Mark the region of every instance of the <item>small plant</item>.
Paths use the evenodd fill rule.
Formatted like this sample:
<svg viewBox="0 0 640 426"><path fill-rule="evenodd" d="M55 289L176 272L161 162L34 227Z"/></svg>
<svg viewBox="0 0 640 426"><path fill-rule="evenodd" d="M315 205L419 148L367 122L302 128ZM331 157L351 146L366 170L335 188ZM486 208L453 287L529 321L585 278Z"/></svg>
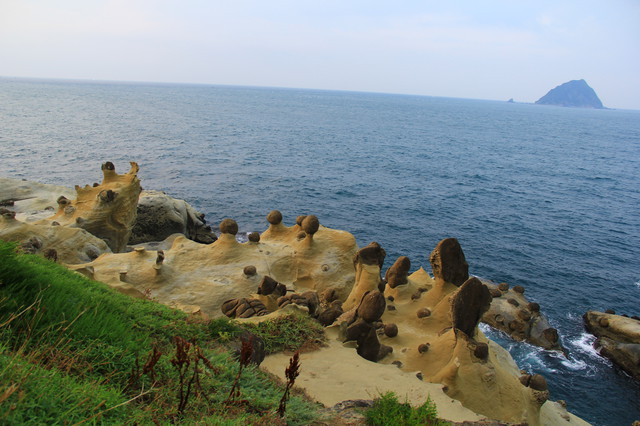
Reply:
<svg viewBox="0 0 640 426"><path fill-rule="evenodd" d="M449 423L438 419L436 406L429 397L424 404L417 408L413 408L409 402L399 403L397 395L393 392L387 392L375 399L372 407L366 411L365 416L367 424L373 426L400 425L411 426L416 425L448 425Z"/></svg>
<svg viewBox="0 0 640 426"><path fill-rule="evenodd" d="M229 405L233 403L237 403L240 396L240 379L242 372L245 367L249 365L253 351L252 339L251 338L247 339L242 339L242 345L240 355L238 372L236 376L233 384L225 404Z"/></svg>
<svg viewBox="0 0 640 426"><path fill-rule="evenodd" d="M300 366L299 359L299 353L297 350L290 360L289 366L285 370L285 376L287 380L286 386L278 408L277 412L280 417L284 417L286 409L286 404L289 398L291 388L294 386L295 380L298 376L300 372L299 370Z"/></svg>
<svg viewBox="0 0 640 426"><path fill-rule="evenodd" d="M200 370L199 363L201 361L210 369L215 370L212 364L203 354L201 348L194 343L190 343L177 335L174 339L176 347L176 352L174 358L170 361L179 374L178 401L178 413L182 415L185 409L192 391L192 387L209 402L207 397L202 388L199 377ZM187 380L186 377L192 364L193 366L191 377Z"/></svg>

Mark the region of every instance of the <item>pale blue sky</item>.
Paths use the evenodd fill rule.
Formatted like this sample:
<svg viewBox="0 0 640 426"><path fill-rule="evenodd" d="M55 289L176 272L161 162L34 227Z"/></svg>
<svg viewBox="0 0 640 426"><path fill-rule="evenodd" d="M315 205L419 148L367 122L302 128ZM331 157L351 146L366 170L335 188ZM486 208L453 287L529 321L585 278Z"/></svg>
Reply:
<svg viewBox="0 0 640 426"><path fill-rule="evenodd" d="M585 78L607 107L640 109L640 0L528 1L292 1L100 0L0 0L0 76L167 82L183 82L368 91L501 100L513 97L516 101L533 102L554 87L569 80Z"/></svg>

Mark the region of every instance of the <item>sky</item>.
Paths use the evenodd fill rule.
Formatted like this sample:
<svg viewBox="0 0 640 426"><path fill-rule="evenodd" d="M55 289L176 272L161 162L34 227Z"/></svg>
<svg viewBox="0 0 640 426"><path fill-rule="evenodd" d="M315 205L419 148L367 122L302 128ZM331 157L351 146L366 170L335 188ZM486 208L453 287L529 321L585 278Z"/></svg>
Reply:
<svg viewBox="0 0 640 426"><path fill-rule="evenodd" d="M21 77L217 84L306 88L411 94L450 97L534 102L555 86L574 79L585 79L608 108L640 109L640 0L548 0L355 1L153 0L0 0L0 76Z"/></svg>

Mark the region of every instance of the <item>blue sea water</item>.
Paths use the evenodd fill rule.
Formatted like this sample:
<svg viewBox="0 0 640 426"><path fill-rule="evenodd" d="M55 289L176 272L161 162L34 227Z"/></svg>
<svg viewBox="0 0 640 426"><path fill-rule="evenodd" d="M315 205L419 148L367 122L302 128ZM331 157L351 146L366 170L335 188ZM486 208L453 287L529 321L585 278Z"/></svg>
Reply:
<svg viewBox="0 0 640 426"><path fill-rule="evenodd" d="M581 315L588 310L615 309L618 314L640 315L640 111L574 109L502 102L381 94L221 86L0 79L0 176L26 179L69 186L90 184L101 179L100 163L112 160L120 173L128 171L128 161L138 161L143 188L163 190L196 206L215 225L226 216L237 220L242 231L265 230L267 212L279 208L290 225L298 214L316 214L324 225L353 232L361 246L377 240L387 251L387 267L400 255L410 256L413 271L422 265L429 271L428 255L440 239L454 236L461 242L472 274L500 282L523 285L530 300L540 303L570 353L570 359L520 343L487 329L490 335L510 350L521 368L546 375L553 399L565 399L570 411L597 425L628 425L640 418L640 385L599 356L590 346L594 339L584 332Z"/></svg>

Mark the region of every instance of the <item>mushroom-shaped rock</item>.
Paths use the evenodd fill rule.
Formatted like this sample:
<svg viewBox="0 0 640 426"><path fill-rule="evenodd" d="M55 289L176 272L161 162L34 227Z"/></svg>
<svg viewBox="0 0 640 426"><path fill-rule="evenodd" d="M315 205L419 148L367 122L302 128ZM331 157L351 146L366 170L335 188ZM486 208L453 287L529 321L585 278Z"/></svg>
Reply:
<svg viewBox="0 0 640 426"><path fill-rule="evenodd" d="M302 228L306 234L311 236L317 232L319 228L320 224L318 218L314 215L310 215L305 217L301 224Z"/></svg>
<svg viewBox="0 0 640 426"><path fill-rule="evenodd" d="M230 218L226 218L221 221L221 222L219 226L220 231L224 234L228 234L235 235L238 233L238 225L236 221Z"/></svg>
<svg viewBox="0 0 640 426"><path fill-rule="evenodd" d="M249 234L248 237L249 242L256 243L258 243L260 240L260 234L257 232L253 232Z"/></svg>
<svg viewBox="0 0 640 426"><path fill-rule="evenodd" d="M542 375L538 374L533 374L535 375L532 375L528 385L531 388L538 391L544 391L548 389L548 387L546 379Z"/></svg>
<svg viewBox="0 0 640 426"><path fill-rule="evenodd" d="M367 265L377 265L382 269L386 255L386 251L376 242L371 242L371 243L357 252L354 258L354 265L361 263Z"/></svg>
<svg viewBox="0 0 640 426"><path fill-rule="evenodd" d="M396 261L387 271L385 275L385 279L390 288L394 288L399 285L408 284L408 275L411 264L410 259L406 256L400 256Z"/></svg>
<svg viewBox="0 0 640 426"><path fill-rule="evenodd" d="M429 260L431 264L434 276L457 286L461 286L469 278L468 269L468 265L461 247L456 238L448 238L439 242L435 249L431 253Z"/></svg>
<svg viewBox="0 0 640 426"><path fill-rule="evenodd" d="M267 216L267 220L270 224L275 225L277 225L281 223L283 219L282 213L281 212L277 210L272 210Z"/></svg>
<svg viewBox="0 0 640 426"><path fill-rule="evenodd" d="M370 292L366 293L357 309L357 316L370 323L379 320L385 310L386 302L383 294L378 291L372 291Z"/></svg>
<svg viewBox="0 0 640 426"><path fill-rule="evenodd" d="M451 310L453 325L454 328L464 332L467 336L472 338L475 334L476 328L484 312L488 310L492 299L491 295L487 287L478 279L474 277L467 280L454 295Z"/></svg>

